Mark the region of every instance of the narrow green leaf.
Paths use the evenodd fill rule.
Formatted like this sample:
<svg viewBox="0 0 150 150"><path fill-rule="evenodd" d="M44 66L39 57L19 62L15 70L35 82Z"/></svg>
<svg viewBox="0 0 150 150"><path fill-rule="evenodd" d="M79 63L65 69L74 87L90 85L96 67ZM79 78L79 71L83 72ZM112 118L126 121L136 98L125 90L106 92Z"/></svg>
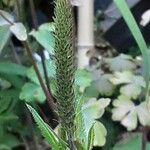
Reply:
<svg viewBox="0 0 150 150"><path fill-rule="evenodd" d="M145 73L144 71L146 82L147 80L147 85L150 78L150 59L147 46L145 41L136 22L127 4L125 0L114 0L115 3L118 8L123 16L123 17L131 32L135 40L141 51L143 57L144 65Z"/></svg>
<svg viewBox="0 0 150 150"><path fill-rule="evenodd" d="M15 75L26 76L27 68L23 66L13 63L7 62L0 62L0 73L11 74Z"/></svg>
<svg viewBox="0 0 150 150"><path fill-rule="evenodd" d="M88 146L87 150L92 150L94 143L94 124L93 124L89 131L88 138Z"/></svg>
<svg viewBox="0 0 150 150"><path fill-rule="evenodd" d="M34 119L42 133L42 134L50 145L51 145L52 149L57 150L61 149L60 150L62 149L60 148L64 148L65 149L67 145L66 144L66 143L61 140L55 133L48 124L46 124L38 114L35 109L30 106L27 104L28 109L29 109L32 114Z"/></svg>
<svg viewBox="0 0 150 150"><path fill-rule="evenodd" d="M79 139L79 140L85 142L83 143L87 143L87 137L85 132L86 128L85 129L85 124L83 116L82 108L83 102L83 97L78 95L75 97L77 97L76 112L75 123L77 127L77 129L75 133L76 138ZM85 147L85 144L82 146Z"/></svg>
<svg viewBox="0 0 150 150"><path fill-rule="evenodd" d="M18 89L21 89L25 82L25 79L19 76L11 74L0 73L0 78L4 78L6 80L10 83L11 83L12 86Z"/></svg>

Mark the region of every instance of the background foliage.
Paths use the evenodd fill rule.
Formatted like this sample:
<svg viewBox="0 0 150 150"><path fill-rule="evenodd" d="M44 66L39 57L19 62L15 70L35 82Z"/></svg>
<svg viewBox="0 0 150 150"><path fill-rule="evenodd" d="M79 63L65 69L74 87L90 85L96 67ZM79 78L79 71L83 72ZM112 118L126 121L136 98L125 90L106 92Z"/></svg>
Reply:
<svg viewBox="0 0 150 150"><path fill-rule="evenodd" d="M25 49L23 42L28 39L35 61L44 82L51 91L53 96L56 94L56 87L55 83L56 79L56 69L54 63L54 54L55 38L53 34L55 30L55 26L47 12L42 7L42 1L38 0L35 4L37 17L38 27L33 21L30 12L24 11L29 8L29 2L20 1L21 11L19 14L21 17L18 16L16 0L2 0L0 3L0 40L0 70L0 150L32 149L49 149L49 144L54 146L57 149L66 147L66 143L60 138L58 138L59 132L59 125L57 121L54 121L54 117L51 112L44 93L33 66L29 61L28 53ZM149 53L147 47L129 10L123 0L117 1L115 2L121 11L141 50L143 56L137 55L121 54L117 52L113 53L112 46L103 54L99 49L96 58L97 61L86 68L82 70L78 69L75 74L75 92L77 103L75 122L78 126L75 132L76 138L84 143L75 143L79 147L85 150L85 142L90 150L93 143L94 149L115 150L129 150L133 149L140 150L142 146L145 150L150 150L149 137L149 127L150 123L149 108L146 103L149 102ZM30 116L29 109L38 125L39 123L44 136L48 143L42 138L38 129ZM145 88L147 93L145 96ZM25 103L29 103L26 107ZM42 23L38 20L43 20ZM135 53L137 49L134 49ZM55 133L53 130L55 127Z"/></svg>

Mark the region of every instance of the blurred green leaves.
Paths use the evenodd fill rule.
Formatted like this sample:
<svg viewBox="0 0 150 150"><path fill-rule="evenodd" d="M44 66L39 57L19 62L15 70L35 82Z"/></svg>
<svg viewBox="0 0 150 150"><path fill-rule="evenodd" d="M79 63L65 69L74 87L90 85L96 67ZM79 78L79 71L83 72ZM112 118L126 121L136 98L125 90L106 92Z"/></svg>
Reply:
<svg viewBox="0 0 150 150"><path fill-rule="evenodd" d="M54 46L55 42L53 33L54 29L55 28L53 23L44 23L46 24L41 25L37 31L35 30L31 31L30 34L30 35L34 37L37 41L38 42L47 50L48 50L49 53L53 54L54 50Z"/></svg>
<svg viewBox="0 0 150 150"><path fill-rule="evenodd" d="M27 39L27 33L26 29L22 23L14 23L14 24L10 26L10 30L16 37L19 41L26 41Z"/></svg>
<svg viewBox="0 0 150 150"><path fill-rule="evenodd" d="M9 29L9 25L2 25L4 26L0 26L0 39L4 39L2 40L0 40L0 54L6 44L11 34Z"/></svg>
<svg viewBox="0 0 150 150"><path fill-rule="evenodd" d="M119 99L114 100L113 103L114 108L112 110L112 119L115 121L120 121L122 125L126 127L129 131L136 129L137 125L138 125L138 121L144 126L149 126L150 124L150 119L148 107L147 108L146 102L142 102L138 105L135 105L134 102L127 97L123 95L122 95L117 98Z"/></svg>
<svg viewBox="0 0 150 150"><path fill-rule="evenodd" d="M139 75L134 75L132 72L128 71L125 71L121 72L116 72L114 73L114 77L109 80L115 85L122 85L120 89L120 93L130 98L136 99L141 93L142 92L142 88L144 89L146 86L146 84L143 77Z"/></svg>
<svg viewBox="0 0 150 150"><path fill-rule="evenodd" d="M40 116L38 114L35 109L28 105L27 106L28 108L32 114L34 119L38 126L41 131L42 134L50 145L53 150L65 149L67 148L67 144L58 137L50 126L44 122Z"/></svg>

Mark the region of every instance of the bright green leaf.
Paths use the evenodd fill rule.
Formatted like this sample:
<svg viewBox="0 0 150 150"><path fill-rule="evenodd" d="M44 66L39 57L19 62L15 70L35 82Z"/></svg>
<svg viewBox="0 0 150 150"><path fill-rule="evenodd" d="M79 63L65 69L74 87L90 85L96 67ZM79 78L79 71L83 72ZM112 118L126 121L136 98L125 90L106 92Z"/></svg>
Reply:
<svg viewBox="0 0 150 150"><path fill-rule="evenodd" d="M54 47L55 41L52 31L49 30L53 28L47 29L47 25L42 25L41 28L40 26L38 31L33 30L30 34L32 36L47 50L52 54L54 53Z"/></svg>
<svg viewBox="0 0 150 150"><path fill-rule="evenodd" d="M45 138L52 148L54 150L65 149L67 145L66 144L65 142L64 142L58 137L57 136L54 132L53 129L50 129L52 128L47 125L49 124L46 124L38 114L35 109L28 105L27 106L28 108L32 114L34 118L34 119L42 133L42 134Z"/></svg>
<svg viewBox="0 0 150 150"><path fill-rule="evenodd" d="M94 133L94 123L93 126L90 128L88 136L88 146L87 150L92 150L94 143L94 136L95 138Z"/></svg>

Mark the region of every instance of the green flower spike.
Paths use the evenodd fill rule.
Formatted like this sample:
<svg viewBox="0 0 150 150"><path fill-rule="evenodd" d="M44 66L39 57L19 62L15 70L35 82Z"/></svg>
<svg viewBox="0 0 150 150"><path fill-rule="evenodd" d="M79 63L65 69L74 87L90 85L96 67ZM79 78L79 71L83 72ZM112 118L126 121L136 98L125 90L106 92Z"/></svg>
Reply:
<svg viewBox="0 0 150 150"><path fill-rule="evenodd" d="M55 57L56 75L56 96L58 108L58 113L60 121L62 128L62 130L66 131L67 139L68 140L73 141L74 128L75 108L75 103L74 84L74 80L75 68L76 68L74 64L74 49L75 51L74 44L74 27L72 9L69 1L67 0L55 0L55 16L54 20L55 24L55 46L54 53Z"/></svg>

